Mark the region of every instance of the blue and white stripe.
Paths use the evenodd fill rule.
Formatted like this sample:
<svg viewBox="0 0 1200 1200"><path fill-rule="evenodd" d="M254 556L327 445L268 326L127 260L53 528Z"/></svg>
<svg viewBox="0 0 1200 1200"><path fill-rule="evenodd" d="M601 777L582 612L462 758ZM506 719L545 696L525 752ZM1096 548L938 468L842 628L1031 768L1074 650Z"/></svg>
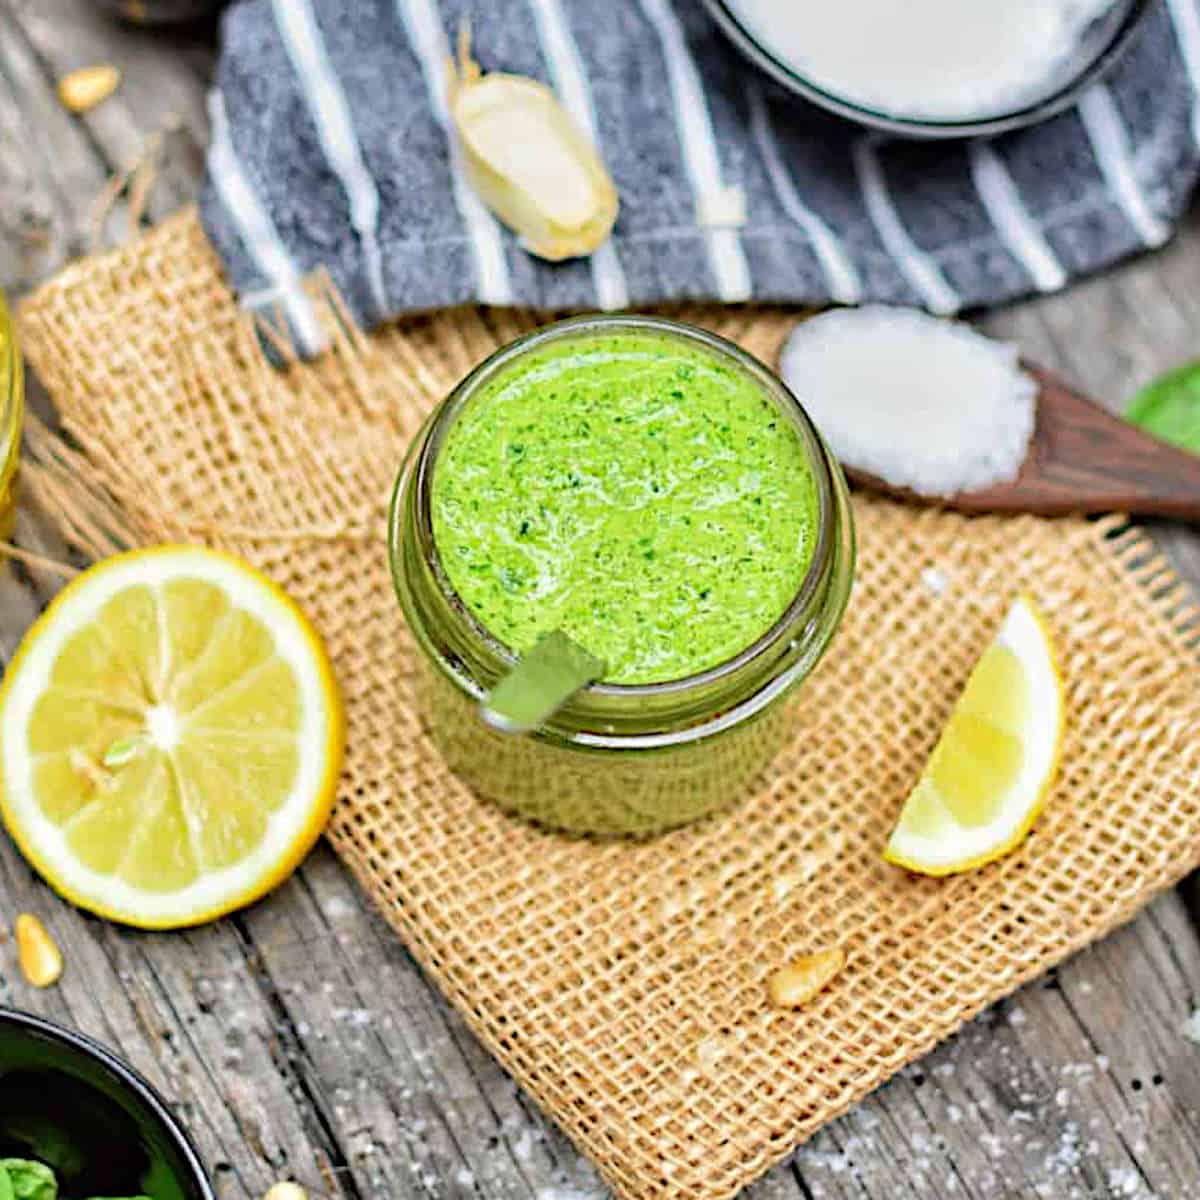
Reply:
<svg viewBox="0 0 1200 1200"><path fill-rule="evenodd" d="M298 78L323 151L346 195L351 222L360 242L370 292L378 319L385 319L390 311L384 284L382 256L378 240L379 198L375 184L365 164L345 94L327 53L310 0L273 0L274 19Z"/></svg>
<svg viewBox="0 0 1200 1200"><path fill-rule="evenodd" d="M1192 135L1194 143L1200 147L1200 14L1195 0L1166 0L1166 6L1170 15L1179 49L1191 84L1193 94Z"/></svg>
<svg viewBox="0 0 1200 1200"><path fill-rule="evenodd" d="M249 257L258 276L265 280L267 287L242 297L244 307L259 308L278 302L282 306L301 353L309 358L325 348L326 341L311 300L303 288L300 272L249 178L233 146L229 121L223 94L214 87L208 98L211 131L207 162L209 178L237 232L240 243Z"/></svg>
<svg viewBox="0 0 1200 1200"><path fill-rule="evenodd" d="M862 286L857 269L837 237L823 220L801 200L794 181L781 156L761 87L756 82L749 90L752 132L776 198L786 215L805 233L824 272L831 299L843 304L857 304L862 297Z"/></svg>
<svg viewBox="0 0 1200 1200"><path fill-rule="evenodd" d="M997 151L990 142L976 141L969 146L968 159L975 187L999 237L1011 253L1025 268L1039 291L1048 292L1060 289L1067 281L1066 273L1042 232L1026 207L1015 183Z"/></svg>
<svg viewBox="0 0 1200 1200"><path fill-rule="evenodd" d="M600 146L590 84L560 0L529 0L540 43L550 69L555 89L564 106L593 144ZM598 306L605 312L626 308L629 303L628 285L615 244L610 238L589 257Z"/></svg>
<svg viewBox="0 0 1200 1200"><path fill-rule="evenodd" d="M426 101L432 108L444 131L450 164L454 200L472 243L478 276L478 299L484 304L504 306L515 302L500 226L466 180L461 160L461 151L451 123L447 100L448 66L451 60L451 48L435 0L396 0L397 9L407 31L409 41L420 59L426 87Z"/></svg>
<svg viewBox="0 0 1200 1200"><path fill-rule="evenodd" d="M298 345L306 353L323 344L322 329L300 274L321 263L343 284L356 316L369 325L410 308L469 301L617 309L669 299L910 300L941 314L1064 286L1070 277L1107 264L1137 245L1160 246L1200 170L1200 0L1163 0L1122 66L1084 97L1077 111L1039 128L962 148L914 147L827 121L750 70L687 0L490 0L486 8L463 0L245 0L228 11L218 86L210 101L213 129L205 221L248 307L281 304ZM486 208L465 177L448 109L447 78L452 20L473 13L476 54L485 70L545 73L565 106L606 159L621 194L622 212L613 237L585 262L550 264L529 256ZM278 115L301 108L312 135L299 138Z"/></svg>
<svg viewBox="0 0 1200 1200"><path fill-rule="evenodd" d="M900 274L931 312L942 315L952 315L962 309L962 300L950 284L933 258L915 244L905 228L890 194L878 152L883 140L872 134L858 138L852 148L852 156L861 192L874 227Z"/></svg>
<svg viewBox="0 0 1200 1200"><path fill-rule="evenodd" d="M1162 245L1169 237L1169 227L1151 209L1139 181L1127 132L1111 93L1106 84L1096 84L1088 90L1079 104L1079 114L1090 140L1097 164L1119 206L1144 245L1151 248Z"/></svg>
<svg viewBox="0 0 1200 1200"><path fill-rule="evenodd" d="M669 0L641 0L641 7L657 36L665 62L680 146L693 193L698 223L702 222L706 211L727 193L728 186L723 178L718 148L706 97L697 66L688 49L683 30ZM717 298L724 302L747 301L753 294L749 267L737 228L705 228L704 232Z"/></svg>

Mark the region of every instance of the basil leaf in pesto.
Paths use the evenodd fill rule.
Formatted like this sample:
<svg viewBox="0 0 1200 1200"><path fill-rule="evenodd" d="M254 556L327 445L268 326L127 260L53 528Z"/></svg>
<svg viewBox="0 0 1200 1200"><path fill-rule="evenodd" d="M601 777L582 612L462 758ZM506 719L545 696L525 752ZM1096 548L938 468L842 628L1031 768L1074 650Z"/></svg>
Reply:
<svg viewBox="0 0 1200 1200"><path fill-rule="evenodd" d="M1125 413L1126 419L1165 441L1200 454L1200 360L1171 371L1151 383L1136 396Z"/></svg>
<svg viewBox="0 0 1200 1200"><path fill-rule="evenodd" d="M53 1171L43 1163L22 1159L2 1159L0 1163L10 1183L14 1200L57 1200L57 1182Z"/></svg>

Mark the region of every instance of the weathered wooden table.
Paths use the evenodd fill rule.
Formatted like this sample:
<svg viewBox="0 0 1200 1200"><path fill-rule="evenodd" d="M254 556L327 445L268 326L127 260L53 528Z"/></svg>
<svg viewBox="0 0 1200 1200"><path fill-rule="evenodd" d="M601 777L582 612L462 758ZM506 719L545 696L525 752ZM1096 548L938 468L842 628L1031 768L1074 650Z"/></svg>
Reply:
<svg viewBox="0 0 1200 1200"><path fill-rule="evenodd" d="M10 938L0 943L0 1002L55 1017L117 1047L170 1096L197 1138L223 1197L258 1197L278 1178L296 1178L314 1195L376 1199L426 1196L575 1200L606 1194L597 1176L478 1046L325 848L318 849L293 880L256 908L198 932L142 936L82 915L56 899L5 841L0 846L0 929L23 909L40 913L64 946L68 968L59 987L39 994L22 982ZM749 1191L754 1200L968 1197L985 1200L1200 1197L1200 1050L1180 1030L1200 998L1200 913L1191 884L1153 903L1133 924L981 1017L949 1044L889 1084ZM149 221L192 199L203 166L205 82L213 60L212 30L167 36L114 27L85 0L0 0L0 283L18 295L88 246L92 207L110 177L143 154L148 136L163 134L157 184L147 200ZM982 322L1097 397L1118 405L1138 383L1200 351L1200 215L1167 249L1056 297L1021 305ZM8 657L58 581L19 566L0 578L0 655ZM126 75L118 96L82 120L68 115L55 100L54 83L67 69L100 61L118 63ZM1200 536L1165 525L1157 533L1182 572L1200 585ZM62 552L36 512L20 511L21 544ZM107 219L108 233L119 235L130 214L122 201ZM45 397L31 381L31 401L45 410Z"/></svg>

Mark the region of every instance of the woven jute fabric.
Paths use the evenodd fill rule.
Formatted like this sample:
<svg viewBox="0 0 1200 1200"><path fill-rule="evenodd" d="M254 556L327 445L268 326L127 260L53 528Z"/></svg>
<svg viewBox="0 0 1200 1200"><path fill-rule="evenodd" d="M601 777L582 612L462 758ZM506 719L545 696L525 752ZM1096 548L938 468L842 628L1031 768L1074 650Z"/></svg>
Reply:
<svg viewBox="0 0 1200 1200"><path fill-rule="evenodd" d="M329 838L395 929L486 1045L592 1158L621 1197L727 1197L983 1007L1122 921L1200 860L1200 624L1186 591L1144 535L1117 520L968 519L859 497L860 571L846 622L823 666L798 695L793 740L746 803L701 825L641 843L578 840L537 831L471 795L442 765L409 695L414 659L385 566L385 505L406 444L433 403L489 350L538 322L533 314L460 309L406 321L368 339L354 331L319 281L311 290L336 343L318 362L272 367L189 212L130 247L73 266L25 303L19 319L26 352L59 407L65 438L33 429L25 481L75 544L96 555L126 544L173 539L218 543L251 559L291 592L328 639L349 709L349 755ZM1061 651L1069 715L1063 764L1044 816L1021 848L996 865L945 881L914 878L880 859L885 838L973 663L1019 590L1037 597ZM765 980L791 957L833 945L847 949L846 970L801 1012L769 1008ZM702 309L679 314L722 331L770 361L791 317L781 312Z"/></svg>

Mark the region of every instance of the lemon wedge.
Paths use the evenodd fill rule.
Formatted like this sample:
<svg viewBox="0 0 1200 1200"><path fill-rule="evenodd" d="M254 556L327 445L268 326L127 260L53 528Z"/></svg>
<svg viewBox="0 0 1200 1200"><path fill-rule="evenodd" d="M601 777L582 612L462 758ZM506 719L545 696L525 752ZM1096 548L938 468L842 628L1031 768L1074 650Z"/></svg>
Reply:
<svg viewBox="0 0 1200 1200"><path fill-rule="evenodd" d="M918 783L909 796L884 853L889 862L923 874L944 875L975 868L1005 855L1024 839L1041 809L1058 766L1064 723L1064 698L1054 647L1047 626L1032 601L1022 596L1012 605L999 632L976 665Z"/></svg>
<svg viewBox="0 0 1200 1200"><path fill-rule="evenodd" d="M231 556L193 547L172 546L118 556L91 568L63 591L29 632L0 689L0 813L26 858L65 899L102 916L146 929L195 925L252 902L290 875L315 842L330 813L342 755L344 724L333 672L317 634L293 603L265 577Z"/></svg>

